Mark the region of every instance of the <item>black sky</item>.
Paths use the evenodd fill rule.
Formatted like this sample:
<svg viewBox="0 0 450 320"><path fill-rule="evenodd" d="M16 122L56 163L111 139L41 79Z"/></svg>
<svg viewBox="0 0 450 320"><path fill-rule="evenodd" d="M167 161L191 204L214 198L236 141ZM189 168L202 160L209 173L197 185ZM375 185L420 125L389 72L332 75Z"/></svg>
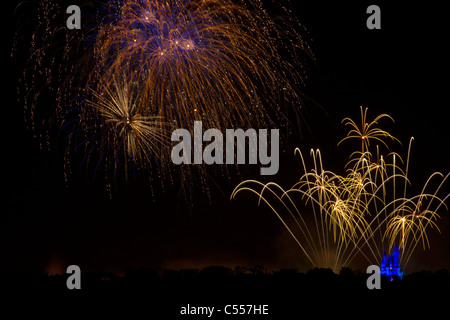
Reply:
<svg viewBox="0 0 450 320"><path fill-rule="evenodd" d="M198 196L192 208L179 198L175 189L153 200L145 186L130 184L122 188L110 199L101 186L91 183L81 174L69 188L65 187L60 150L42 151L26 127L22 107L17 101L16 85L21 66L10 55L17 20L14 16L14 6L10 5L7 12L8 22L4 43L5 63L2 107L4 111L3 140L5 200L0 220L2 268L11 271L44 272L63 272L67 265L76 264L86 271L106 271L123 272L127 268L149 267L157 269L170 268L196 268L210 265L245 266L261 265L271 268L310 268L292 239L269 211L256 206L256 198L242 196L232 203L228 199L234 186L242 179L237 177L222 187L224 193L214 192L212 204ZM414 5L406 1L329 1L293 1L293 14L307 28L316 61L311 67L306 94L320 104L321 108L310 105L304 108L303 119L308 125L301 136L292 137L293 145L304 148L318 147L338 156L325 158L327 165L341 167L346 160L344 155L339 159L340 150L335 146L345 132L340 122L345 116L358 117L360 104L369 108L370 116L389 112L396 124L388 127L404 144L403 153L410 136L415 136L411 168L413 184L418 188L433 171L449 172L450 166L448 107L449 64L448 27L444 10L433 1ZM431 233L431 250L422 252L419 248L409 266L410 270L450 268L450 221L448 212L444 211L439 223L442 234ZM282 155L280 173L271 179L287 187L295 183L300 173L292 151ZM366 29L366 7L371 4L380 5L382 12L382 30ZM243 179L258 178L242 172Z"/></svg>

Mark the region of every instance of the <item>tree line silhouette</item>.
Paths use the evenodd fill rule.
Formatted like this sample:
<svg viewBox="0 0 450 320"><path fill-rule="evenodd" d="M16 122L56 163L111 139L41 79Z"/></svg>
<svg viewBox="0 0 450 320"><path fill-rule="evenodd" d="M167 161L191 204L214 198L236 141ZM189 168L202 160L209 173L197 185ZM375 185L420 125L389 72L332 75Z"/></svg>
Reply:
<svg viewBox="0 0 450 320"><path fill-rule="evenodd" d="M5 305L14 308L15 312L41 311L47 314L55 311L77 313L89 312L102 317L124 313L129 319L134 319L133 315L147 315L149 319L200 319L207 316L180 315L180 308L187 305L223 307L228 304L269 304L269 316L234 316L240 319L285 319L298 318L310 312L319 316L345 315L349 313L363 316L362 309L374 315L396 314L400 316L411 315L423 308L428 314L444 310L449 300L450 276L446 268L435 272L423 271L405 275L403 279L391 281L386 278L382 278L381 290L369 290L366 285L368 274L343 267L337 275L330 269L312 269L305 273L292 269L269 271L262 266L229 268L220 266L211 266L201 269L165 270L158 272L149 268L129 269L122 275L106 272L95 272L81 273L81 290L68 290L66 284L68 275L16 274L3 274L3 296L7 297ZM215 314L213 319L231 319L223 314Z"/></svg>

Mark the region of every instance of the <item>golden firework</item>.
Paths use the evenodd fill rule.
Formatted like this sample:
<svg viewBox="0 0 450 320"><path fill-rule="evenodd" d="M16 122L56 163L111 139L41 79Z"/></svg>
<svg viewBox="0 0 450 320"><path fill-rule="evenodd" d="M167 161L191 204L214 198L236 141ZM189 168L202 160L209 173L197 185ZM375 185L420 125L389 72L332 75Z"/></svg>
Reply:
<svg viewBox="0 0 450 320"><path fill-rule="evenodd" d="M98 154L95 158L96 164L96 172L103 159L106 166L113 162L114 173L118 168L119 163L123 161L126 179L128 166L151 166L151 164L161 165L163 161L167 161L163 148L169 143L170 125L158 116L152 115L146 107L142 104L138 90L133 84L123 80L113 79L113 83L106 85L101 85L95 90L91 90L91 99L84 101L81 105L80 118L76 119L77 126L73 133L77 133L78 137L72 137L71 144L78 143L81 134L83 140L75 149L82 147L87 150L85 160L86 162L96 150Z"/></svg>
<svg viewBox="0 0 450 320"><path fill-rule="evenodd" d="M400 165L401 159L397 153L391 152L385 156L381 154L377 144L373 154L370 149L372 141L388 146L386 140L399 141L388 132L377 127L378 121L383 118L393 119L384 113L371 122L367 122L367 109L361 108L361 126L356 125L353 120L347 118L343 121L352 128L341 142L353 138L361 142L361 148L351 154L346 165L346 175L340 175L323 169L321 152L311 150L313 165L311 170L307 169L305 158L299 148L294 151L300 155L304 173L293 187L287 191L275 183L262 184L256 181L244 181L236 187L231 197L233 198L240 192L246 190L257 194L277 215L313 266L318 267L329 267L337 272L342 266L346 266L360 253L370 264L378 264L385 248L390 252L396 243L402 253L400 262L405 267L419 242L429 247L428 229L437 227L438 212L442 207L446 207L445 202L450 194L440 198L439 192L450 174L444 175L437 173L431 175L419 194L411 197L407 197L408 172L412 139L410 141L405 169ZM432 191L430 186L433 179L440 179L440 184ZM300 194L301 203L296 199L295 194Z"/></svg>

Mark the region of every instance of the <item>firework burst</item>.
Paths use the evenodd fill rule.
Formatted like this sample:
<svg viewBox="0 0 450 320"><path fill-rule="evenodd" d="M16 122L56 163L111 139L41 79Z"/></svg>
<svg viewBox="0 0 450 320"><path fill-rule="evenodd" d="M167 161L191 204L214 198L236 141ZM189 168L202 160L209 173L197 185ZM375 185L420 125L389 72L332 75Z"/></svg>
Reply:
<svg viewBox="0 0 450 320"><path fill-rule="evenodd" d="M77 112L82 117L66 122L65 127L73 125L74 129L69 135L70 145L76 145L75 150L80 148L84 150L85 156L82 162L88 162L92 155L96 153L95 173L104 160L105 166L114 168L114 177L122 160L125 176L127 178L129 166L133 167L145 168L154 164L160 166L165 159L163 150L168 143L170 125L157 116L152 115L146 107L142 106L139 93L133 84L120 80L114 80L112 85L100 86L101 90L91 90L91 99L81 102L81 112Z"/></svg>
<svg viewBox="0 0 450 320"><path fill-rule="evenodd" d="M285 95L292 104L297 104L301 97L293 87L298 83L290 83L287 79L302 79L297 70L302 64L297 64L295 68L284 60L277 50L276 27L257 1L245 1L189 0L160 1L140 0L112 4L107 7L107 14L100 24L94 48L96 65L90 76L89 83L95 83L97 77L106 74L113 76L127 72L129 81L137 81L146 104L156 114L166 119L174 120L179 124L191 126L195 120L202 120L205 125L216 128L260 126L267 126L272 116L281 112L280 96ZM307 48L299 35L294 35L295 45L289 49L307 52Z"/></svg>
<svg viewBox="0 0 450 320"><path fill-rule="evenodd" d="M87 2L83 8L83 30L68 30L63 16L57 13L64 12L64 3L47 0L37 4L38 19L30 40L29 57L18 89L26 110L25 115L33 130L49 145L52 137L61 134L48 127L68 129L69 135L66 156L69 165L75 161L69 157L76 151L84 150L81 163L92 162L97 169L100 163L109 163L105 169L115 176L120 162L138 162L140 168L151 167L150 163L158 163L161 172L171 169L167 127L192 129L195 120L201 120L206 128L288 127L291 123L289 115L297 115L302 104L301 90L305 76L305 64L313 59L310 49L300 35L303 30L298 22L289 17L289 11L274 2L269 5L279 8L283 18L276 22L266 11L259 0L168 0L135 0L99 2ZM20 31L16 39L16 51L20 50L25 33ZM201 176L205 174L205 168L198 168ZM41 124L45 135L39 132Z"/></svg>

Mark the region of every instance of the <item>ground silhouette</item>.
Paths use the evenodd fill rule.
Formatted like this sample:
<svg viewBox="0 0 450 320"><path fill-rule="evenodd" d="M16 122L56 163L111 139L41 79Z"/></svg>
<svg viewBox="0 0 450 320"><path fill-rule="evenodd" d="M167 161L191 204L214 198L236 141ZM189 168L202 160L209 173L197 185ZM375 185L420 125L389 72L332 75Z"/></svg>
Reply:
<svg viewBox="0 0 450 320"><path fill-rule="evenodd" d="M68 314L75 316L95 315L100 317L124 315L128 320L143 317L151 319L206 319L208 315L180 315L181 308L188 306L208 306L223 310L226 305L268 305L269 315L226 315L222 312L213 314L212 319L297 319L314 314L321 318L338 315L354 317L394 315L405 317L419 311L425 311L428 316L444 311L449 299L450 277L447 269L434 272L424 271L407 275L401 280L389 281L383 278L380 290L369 290L366 285L367 274L344 267L337 275L329 269L313 269L305 273L292 269L284 269L270 272L259 266L253 268L239 267L232 269L220 266L211 266L203 269L165 270L159 273L153 270L145 268L129 270L122 276L107 272L87 273L82 274L81 290L68 290L66 286L67 275L3 274L3 294L5 306L12 308L16 315L31 312L34 316L41 313L49 317L63 317Z"/></svg>

